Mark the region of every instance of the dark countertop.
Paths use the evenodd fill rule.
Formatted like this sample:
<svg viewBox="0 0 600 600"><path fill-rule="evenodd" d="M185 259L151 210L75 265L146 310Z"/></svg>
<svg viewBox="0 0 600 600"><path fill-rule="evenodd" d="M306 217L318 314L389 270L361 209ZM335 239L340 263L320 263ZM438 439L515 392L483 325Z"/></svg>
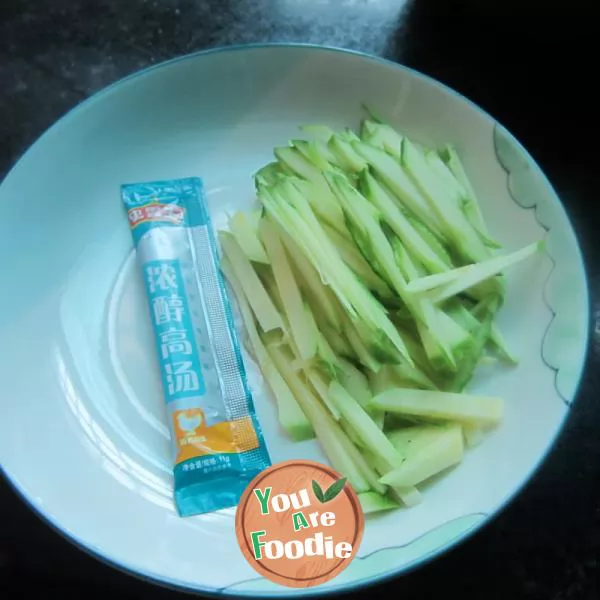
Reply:
<svg viewBox="0 0 600 600"><path fill-rule="evenodd" d="M600 383L600 354L597 319L600 297L600 259L597 168L598 148L596 140L598 96L591 89L598 25L585 0L553 5L537 0L478 2L474 0L309 0L51 0L36 3L25 0L3 0L0 6L0 174L4 175L18 157L49 125L84 98L121 77L156 62L204 48L235 43L275 41L300 41L348 47L396 59L440 79L482 106L516 134L538 160L562 198L573 221L585 255L592 292L592 341L586 373L571 417L550 456L530 484L504 512L471 539L427 567L373 589L375 594L427 599L452 592L469 599L502 600L579 600L600 598L600 496L595 492L600 475L600 410L596 405ZM5 484L0 481L0 584L7 598L21 596L24 585L41 598L166 598L173 599L182 595L147 584L99 563L70 544L33 515Z"/></svg>

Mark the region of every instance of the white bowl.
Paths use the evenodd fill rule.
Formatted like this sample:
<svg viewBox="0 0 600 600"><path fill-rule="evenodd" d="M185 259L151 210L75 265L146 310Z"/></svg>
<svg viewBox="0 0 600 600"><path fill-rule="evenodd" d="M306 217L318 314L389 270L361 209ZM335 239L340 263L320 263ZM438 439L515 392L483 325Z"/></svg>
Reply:
<svg viewBox="0 0 600 600"><path fill-rule="evenodd" d="M557 196L530 156L507 131L467 100L423 75L389 62L351 52L307 46L255 46L208 51L156 66L117 83L83 103L42 136L19 162L0 187L0 237L3 280L0 309L2 403L0 411L0 458L5 474L31 506L81 547L135 574L191 590L245 594L307 594L354 587L397 574L436 555L482 525L520 489L545 456L567 416L582 370L587 345L588 301L585 275L575 235ZM515 269L509 277L507 301L499 316L499 326L521 359L518 368L493 368L479 374L470 389L501 395L506 401L505 423L484 443L468 453L461 465L427 489L422 505L369 519L357 559L337 579L310 590L289 590L259 578L242 556L234 535L234 509L183 519L173 511L168 439L150 329L120 193L121 183L192 176L204 177L215 226L223 226L226 212L247 207L254 201L252 173L272 158L272 148L298 136L299 124L324 123L334 127L358 126L362 102L377 108L405 133L428 145L454 142L463 158L494 236L510 251L545 236L547 253ZM292 444L280 430L257 369L248 363L255 401L273 462L300 457L325 460L315 442Z"/></svg>

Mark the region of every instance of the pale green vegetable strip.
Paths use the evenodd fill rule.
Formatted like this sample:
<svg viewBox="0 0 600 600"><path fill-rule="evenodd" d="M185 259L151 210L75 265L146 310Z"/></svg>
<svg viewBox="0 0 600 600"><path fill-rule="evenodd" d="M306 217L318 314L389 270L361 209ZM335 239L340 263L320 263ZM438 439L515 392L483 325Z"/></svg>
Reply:
<svg viewBox="0 0 600 600"><path fill-rule="evenodd" d="M407 306L412 309L425 327L426 333L421 325L417 327L423 341L431 350L433 345L438 345L450 365L455 364L455 354L468 338L468 334L452 321L450 323L446 314L437 307L426 297L413 297L405 295ZM392 241L397 262L404 270L408 279L412 280L417 277L418 271L408 253L405 252L399 240L395 237Z"/></svg>
<svg viewBox="0 0 600 600"><path fill-rule="evenodd" d="M314 266L320 265L322 271L326 270L326 277L347 312L353 317L359 316L363 324L371 330L387 337L399 352L405 355L408 361L412 362L407 353L406 348L400 335L387 316L386 312L369 291L356 277L352 271L340 258L339 254L327 236L324 230L312 211L309 204L293 186L288 186L287 193L287 198L298 211L298 217L291 220L297 228L289 227L288 232L294 231L297 242L301 235L306 240L305 245L311 240L309 252ZM284 200L280 205L283 210L293 210Z"/></svg>
<svg viewBox="0 0 600 600"><path fill-rule="evenodd" d="M328 341L320 331L318 334L317 349L317 353L321 368L329 374L332 378L337 377L339 369L339 362L336 354Z"/></svg>
<svg viewBox="0 0 600 600"><path fill-rule="evenodd" d="M321 399L323 403L329 411L331 415L336 421L340 421L340 412L335 403L330 400L329 393L328 384L320 373L315 368L309 368L305 370L305 372L307 378Z"/></svg>
<svg viewBox="0 0 600 600"><path fill-rule="evenodd" d="M446 163L441 159L439 154L433 151L426 154L426 159L429 165L444 182L448 189L452 190L454 196L457 200L460 208L468 221L478 234L482 241L489 255L491 255L491 249L498 249L502 246L490 238L484 225L482 228L483 219L470 184L467 179L469 191L464 187Z"/></svg>
<svg viewBox="0 0 600 600"><path fill-rule="evenodd" d="M454 424L444 428L438 428L431 437L428 443L423 444L417 452L406 453L406 459L402 465L381 477L380 482L386 485L403 486L414 486L424 481L448 468L457 464L462 460L464 450L462 430L460 424ZM407 451L410 446L406 446Z"/></svg>
<svg viewBox="0 0 600 600"><path fill-rule="evenodd" d="M346 171L352 173L357 173L366 167L367 163L365 159L355 151L351 144L338 135L333 135L328 142L328 148L335 156L339 165Z"/></svg>
<svg viewBox="0 0 600 600"><path fill-rule="evenodd" d="M385 298L392 295L392 291L382 278L376 273L365 259L358 248L349 240L340 234L332 227L325 225L323 227L331 241L337 249L343 261L348 265L367 287L376 292L380 297Z"/></svg>
<svg viewBox="0 0 600 600"><path fill-rule="evenodd" d="M447 249L439 238L425 225L417 218L407 212L405 216L412 226L419 234L428 245L429 247L445 265L453 266L454 262Z"/></svg>
<svg viewBox="0 0 600 600"><path fill-rule="evenodd" d="M372 374L369 376L370 388L373 396L380 394L391 388L401 387L402 380L399 376L393 365L383 365L377 373Z"/></svg>
<svg viewBox="0 0 600 600"><path fill-rule="evenodd" d="M510 364L516 365L518 362L517 358L509 351L506 343L501 333L495 323L491 322L490 326L488 342L496 349L502 360ZM475 332L480 326L480 321L462 304L458 302L451 306L451 315L471 332Z"/></svg>
<svg viewBox="0 0 600 600"><path fill-rule="evenodd" d="M379 212L350 184L346 178L333 173L327 172L325 176L332 190L340 203L348 219L352 224L351 230L359 246L363 243L363 254L373 263L377 264L380 270L398 293L403 294L406 285L394 259L393 250L379 224ZM368 240L368 247L365 246Z"/></svg>
<svg viewBox="0 0 600 600"><path fill-rule="evenodd" d="M313 218L310 224L306 223L298 207L292 204L278 194L276 189L272 189L268 192L262 188L259 193L260 199L268 213L290 236L297 244L320 274L321 281L326 281L332 288L339 300L350 314L356 315L354 307L347 297L339 283L340 278L349 277L353 279L354 275L345 264L339 261L339 254L330 244L323 246L323 238L328 241L318 221L313 215L307 202L292 185L291 190L304 213L309 215ZM324 268L327 274L322 273Z"/></svg>
<svg viewBox="0 0 600 600"><path fill-rule="evenodd" d="M369 380L362 372L349 362L344 360L340 360L340 372L338 378L339 383L345 388L348 393L354 397L361 406L365 409L379 429L383 429L385 414L383 411L374 410L367 408L372 399L372 395ZM383 370L386 366L381 367L381 365L378 367ZM372 376L377 378L377 373Z"/></svg>
<svg viewBox="0 0 600 600"><path fill-rule="evenodd" d="M463 180L459 180L456 175L448 165L441 159L439 154L434 152L429 152L426 156L427 162L453 192L453 194L458 200L460 208L469 222L479 235L488 251L488 255L491 255L491 249L498 249L502 246L490 237L485 226L480 210L473 191L469 181L465 178L468 187L463 186Z"/></svg>
<svg viewBox="0 0 600 600"><path fill-rule="evenodd" d="M312 297L329 324L338 332L341 328L341 323L336 306L336 300L331 294L331 290L324 285L318 272L311 263L305 256L294 240L285 232L280 232L280 236L283 243L289 254L292 261L302 277L300 284L306 294Z"/></svg>
<svg viewBox="0 0 600 600"><path fill-rule="evenodd" d="M468 199L468 193L462 185L456 178L452 172L436 152L432 151L425 152L425 159L430 167L444 183L447 188L452 191L454 198Z"/></svg>
<svg viewBox="0 0 600 600"><path fill-rule="evenodd" d="M288 189L290 185L294 187L309 204L313 213L319 218L319 221L322 226L328 225L337 230L339 234L349 240L353 239L346 226L345 222L341 220L338 224L333 224L322 218L319 214L319 209L315 209L315 205L320 206L322 203L323 191L320 185L308 180L304 180L297 176L290 176L277 182L274 187L279 186L279 190ZM336 204L336 200L329 189L327 190L328 196L336 211L340 209ZM336 169L336 166L328 164L327 170L332 169ZM319 172L324 182L324 170Z"/></svg>
<svg viewBox="0 0 600 600"><path fill-rule="evenodd" d="M360 186L363 193L381 212L387 223L415 257L419 261L433 273L446 271L451 267L451 263L446 263L428 244L411 224L398 206L383 187L368 171L363 171L359 177Z"/></svg>
<svg viewBox="0 0 600 600"><path fill-rule="evenodd" d="M483 301L478 305L483 313L479 327L472 335L474 347L471 355L464 358L461 362L458 371L448 387L449 391L458 392L462 391L471 378L478 363L489 337L490 327L498 307L498 299L493 298Z"/></svg>
<svg viewBox="0 0 600 600"><path fill-rule="evenodd" d="M351 143L356 141L360 141L360 137L350 128L347 127L337 133L338 136L343 140Z"/></svg>
<svg viewBox="0 0 600 600"><path fill-rule="evenodd" d="M347 436L349 440L353 443L360 452L364 452L364 445L350 426L346 420L340 419L339 423L341 427Z"/></svg>
<svg viewBox="0 0 600 600"><path fill-rule="evenodd" d="M453 354L442 347L435 336L431 332L422 322L416 321L416 325L421 341L429 362L435 371L439 371L443 372L450 371L455 371L457 367Z"/></svg>
<svg viewBox="0 0 600 600"><path fill-rule="evenodd" d="M372 258L377 263L379 270L385 273L386 278L404 301L408 304L416 305L404 292L406 283L396 263L393 250L378 221L376 209L354 188L350 184L346 178L333 173L325 173L326 178L332 190L343 208L349 223L352 222L352 229L354 237L364 242L363 254ZM400 353L412 365L412 359L398 331L394 329L395 337L388 335Z"/></svg>
<svg viewBox="0 0 600 600"><path fill-rule="evenodd" d="M491 247L500 247L500 245L489 238L488 230L479 205L475 192L460 160L459 156L454 147L447 145L445 149L445 155L444 159L450 170L466 192L469 201L465 208L467 217L486 242Z"/></svg>
<svg viewBox="0 0 600 600"><path fill-rule="evenodd" d="M501 421L503 414L503 402L501 398L477 395L471 395L447 392L409 389L392 389L373 397L372 407L396 414L440 419L485 425L485 424L494 425Z"/></svg>
<svg viewBox="0 0 600 600"><path fill-rule="evenodd" d="M442 233L440 220L430 209L426 200L405 172L397 160L382 150L366 144L355 142L353 145L356 151L364 157L368 162L377 179L381 180L400 200L402 204L418 218L436 235L442 239L446 236Z"/></svg>
<svg viewBox="0 0 600 600"><path fill-rule="evenodd" d="M363 342L359 334L350 317L346 315L342 315L344 326L344 332L351 348L362 365L375 373L381 368L381 364L369 351Z"/></svg>
<svg viewBox="0 0 600 600"><path fill-rule="evenodd" d="M372 397L367 377L360 370L347 360L339 359L339 362L341 371L339 376L339 380L341 384L363 407L369 403Z"/></svg>
<svg viewBox="0 0 600 600"><path fill-rule="evenodd" d="M389 365L395 370L401 381L403 380L423 388L424 389L435 390L439 387L424 373L416 366L412 366L405 364L400 364L398 365Z"/></svg>
<svg viewBox="0 0 600 600"><path fill-rule="evenodd" d="M348 455L360 472L371 489L381 494L385 494L387 490L387 487L379 482L379 476L376 472L363 456L358 448L361 446L357 439L356 443L349 434L341 440ZM345 431L349 431L347 428Z"/></svg>
<svg viewBox="0 0 600 600"><path fill-rule="evenodd" d="M269 346L268 349L273 361L293 392L298 402L310 421L313 427L318 440L332 465L335 469L347 477L350 483L357 493L369 490L369 485L347 453L347 447L342 440L344 433L335 421L298 375L289 368L290 356L280 347Z"/></svg>
<svg viewBox="0 0 600 600"><path fill-rule="evenodd" d="M510 351L502 334L495 323L490 323L490 341L493 343L502 359L512 365L517 365L519 361L515 355Z"/></svg>
<svg viewBox="0 0 600 600"><path fill-rule="evenodd" d="M305 308L302 296L288 260L287 255L276 231L268 219L262 218L259 227L259 231L272 267L275 280L290 328L289 332L294 339L300 358L304 361L308 361L315 356L317 345L316 328Z"/></svg>
<svg viewBox="0 0 600 600"><path fill-rule="evenodd" d="M460 290L451 294L455 295L479 283L492 277L543 249L544 240L540 240L511 253L495 257L476 263L449 270L443 273L433 274L414 280L407 284L407 291L413 293L429 291L439 288L455 288Z"/></svg>
<svg viewBox="0 0 600 600"><path fill-rule="evenodd" d="M399 505L390 499L382 495L375 492L366 492L358 495L362 510L365 515L399 508Z"/></svg>
<svg viewBox="0 0 600 600"><path fill-rule="evenodd" d="M323 142L328 142L330 138L335 132L330 128L326 126L317 124L309 124L300 126L300 130L307 134L311 136L316 140Z"/></svg>
<svg viewBox="0 0 600 600"><path fill-rule="evenodd" d="M452 349L456 360L458 360L461 354L465 349L473 346L473 342L468 330L466 330L443 311L439 310L436 314L437 318L437 323L440 329L440 334L444 339L449 341L449 345Z"/></svg>
<svg viewBox="0 0 600 600"><path fill-rule="evenodd" d="M223 257L221 261L221 268L236 297L248 337L252 352L273 394L277 407L279 422L293 441L301 441L314 438L313 427L305 414L300 407L286 383L272 361L264 346L256 327L249 304L239 282L236 278L227 258Z"/></svg>
<svg viewBox="0 0 600 600"><path fill-rule="evenodd" d="M345 226L343 214L332 195L323 177L321 170L316 166L305 158L297 149L289 147L275 148L274 152L279 161L285 164L287 168L291 170L302 179L304 179L309 182L315 187L307 195L307 199L310 203L314 211L323 219L342 232L345 230Z"/></svg>
<svg viewBox="0 0 600 600"><path fill-rule="evenodd" d="M354 358L354 352L349 343L345 334L345 333L337 331L327 323L324 320L318 312L318 306L317 308L317 314L313 313L318 323L318 325L321 335L328 345L338 358L345 357L350 358Z"/></svg>
<svg viewBox="0 0 600 600"><path fill-rule="evenodd" d="M403 337L404 338L410 353L413 358L415 365L419 367L421 371L431 377L434 373L432 370L432 366L429 362L426 352L422 345L409 333L403 330Z"/></svg>
<svg viewBox="0 0 600 600"><path fill-rule="evenodd" d="M479 261L487 258L489 252L477 233L461 211L457 199L452 197L451 191L447 189L437 175L429 166L423 154L410 142L404 137L403 144L403 164L415 185L429 202L430 206L442 224L444 232L452 241L465 260Z"/></svg>
<svg viewBox="0 0 600 600"><path fill-rule="evenodd" d="M422 497L419 491L413 486L406 487L394 486L389 486L388 493L398 499L398 501L409 507L415 506L421 502ZM381 476L385 474L391 470L380 458L365 450L364 453L366 459Z"/></svg>
<svg viewBox="0 0 600 600"><path fill-rule="evenodd" d="M435 289L429 293L429 298L434 302L438 303L457 295L494 276L512 266L526 259L535 254L543 248L543 239L517 251L507 255L495 257L479 263L465 267L465 271L452 281Z"/></svg>
<svg viewBox="0 0 600 600"><path fill-rule="evenodd" d="M250 262L232 235L223 231L218 234L221 246L231 265L232 270L240 284L257 319L263 331L267 332L276 329L284 330L284 325L281 317Z"/></svg>
<svg viewBox="0 0 600 600"><path fill-rule="evenodd" d="M469 272L469 269L479 263L473 264L451 269L444 272L432 274L410 281L407 285L407 291L413 293L425 292L447 284L452 282Z"/></svg>
<svg viewBox="0 0 600 600"><path fill-rule="evenodd" d="M423 497L416 487L395 487L391 486L391 494L397 496L400 501L404 503L406 507L410 508L415 506L422 502Z"/></svg>
<svg viewBox="0 0 600 600"><path fill-rule="evenodd" d="M398 454L382 431L374 424L371 418L368 414L352 396L337 382L332 382L330 386L330 396L335 402L342 416L349 424L364 444L372 453L380 457L390 468L394 468L398 466L402 463L402 457Z"/></svg>
<svg viewBox="0 0 600 600"><path fill-rule="evenodd" d="M401 158L402 136L389 125L375 122L370 120L366 120L362 122L361 131L361 137L362 141L382 149L389 153L398 160Z"/></svg>
<svg viewBox="0 0 600 600"><path fill-rule="evenodd" d="M463 433L466 445L470 448L474 447L480 444L484 439L487 433L486 429L480 426L467 424L463 426Z"/></svg>
<svg viewBox="0 0 600 600"><path fill-rule="evenodd" d="M255 270L265 289L272 301L277 311L279 312L284 324L284 329L286 329L286 325L284 313L285 313L284 307L276 284L275 279L271 270L262 273L257 269L255 264Z"/></svg>
<svg viewBox="0 0 600 600"><path fill-rule="evenodd" d="M332 287L342 305L352 316L356 316L356 309L346 292L350 287L350 292L359 293L360 284L351 270L342 262L336 249L327 236L321 224L315 216L308 202L293 185L284 182L283 195L278 194L278 190L272 190L277 200L277 207L288 216L288 232L302 248L311 260L314 267L319 270L322 280Z"/></svg>
<svg viewBox="0 0 600 600"><path fill-rule="evenodd" d="M247 257L252 261L263 263L269 263L269 259L253 225L245 212L237 211L229 221L229 227L231 232Z"/></svg>
<svg viewBox="0 0 600 600"><path fill-rule="evenodd" d="M278 162L271 162L260 169L254 176L256 185L270 185L275 183L282 177L292 172L288 170L285 166Z"/></svg>
<svg viewBox="0 0 600 600"><path fill-rule="evenodd" d="M329 168L330 163L337 164L336 156L328 149L327 145L316 141L296 140L292 140L292 145L309 161L314 164L317 168L321 170Z"/></svg>

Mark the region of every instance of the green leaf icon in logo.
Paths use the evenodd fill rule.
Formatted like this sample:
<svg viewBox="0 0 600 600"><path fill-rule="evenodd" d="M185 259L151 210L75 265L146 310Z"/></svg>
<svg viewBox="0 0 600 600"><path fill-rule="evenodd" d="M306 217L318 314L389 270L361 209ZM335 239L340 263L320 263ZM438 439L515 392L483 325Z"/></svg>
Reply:
<svg viewBox="0 0 600 600"><path fill-rule="evenodd" d="M330 501L337 497L343 489L345 484L348 478L344 477L334 482L324 493L323 491L317 482L313 480L312 483L313 490L317 498L321 503L325 503Z"/></svg>
<svg viewBox="0 0 600 600"><path fill-rule="evenodd" d="M312 488L314 493L316 497L321 503L325 502L324 495L323 491L318 482L314 480L312 480Z"/></svg>

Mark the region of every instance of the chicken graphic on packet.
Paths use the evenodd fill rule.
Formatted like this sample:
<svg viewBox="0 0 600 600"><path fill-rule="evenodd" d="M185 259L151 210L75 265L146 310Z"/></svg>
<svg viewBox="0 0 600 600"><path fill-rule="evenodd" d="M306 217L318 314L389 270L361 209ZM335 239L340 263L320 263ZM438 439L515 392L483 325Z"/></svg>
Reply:
<svg viewBox="0 0 600 600"><path fill-rule="evenodd" d="M203 422L203 416L200 410L196 409L180 411L177 415L178 424L180 429L184 431L186 435L191 435L200 427Z"/></svg>

